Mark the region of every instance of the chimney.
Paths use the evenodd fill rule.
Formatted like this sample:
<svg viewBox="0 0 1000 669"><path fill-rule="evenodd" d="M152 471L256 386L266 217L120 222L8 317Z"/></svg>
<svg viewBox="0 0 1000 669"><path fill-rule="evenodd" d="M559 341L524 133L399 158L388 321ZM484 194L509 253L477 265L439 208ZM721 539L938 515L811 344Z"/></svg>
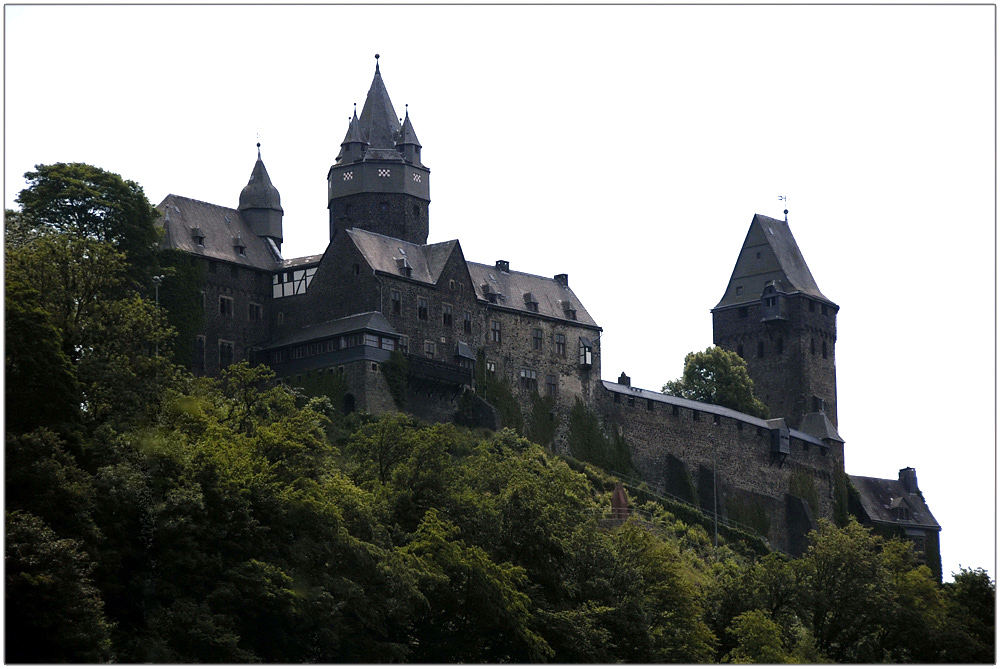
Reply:
<svg viewBox="0 0 1000 669"><path fill-rule="evenodd" d="M618 380L618 384L631 387L630 377L623 371Z"/></svg>
<svg viewBox="0 0 1000 669"><path fill-rule="evenodd" d="M509 272L510 270L509 265L509 261L505 260L497 260L495 264L496 268L497 269L502 272Z"/></svg>
<svg viewBox="0 0 1000 669"><path fill-rule="evenodd" d="M568 287L568 274L558 274L553 277L556 282L564 287Z"/></svg>
<svg viewBox="0 0 1000 669"><path fill-rule="evenodd" d="M899 481L903 486L904 490L908 493L919 493L919 491L915 469L911 467L907 467L899 470Z"/></svg>

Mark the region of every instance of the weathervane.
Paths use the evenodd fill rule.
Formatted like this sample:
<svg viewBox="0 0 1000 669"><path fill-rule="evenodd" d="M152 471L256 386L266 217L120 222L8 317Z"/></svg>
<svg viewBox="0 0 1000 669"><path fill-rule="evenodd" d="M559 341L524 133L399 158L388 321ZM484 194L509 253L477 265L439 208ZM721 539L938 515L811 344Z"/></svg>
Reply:
<svg viewBox="0 0 1000 669"><path fill-rule="evenodd" d="M788 213L787 204L788 198L786 195L782 195L780 196L779 197L779 201L784 201L786 204L786 208L784 209L785 221L786 225L788 221Z"/></svg>

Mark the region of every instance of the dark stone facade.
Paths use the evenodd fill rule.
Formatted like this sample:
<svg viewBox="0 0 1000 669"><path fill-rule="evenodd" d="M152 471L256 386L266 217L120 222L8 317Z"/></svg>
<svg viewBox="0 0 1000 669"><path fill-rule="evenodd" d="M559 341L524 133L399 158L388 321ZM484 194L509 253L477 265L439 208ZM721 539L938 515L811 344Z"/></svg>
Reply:
<svg viewBox="0 0 1000 669"><path fill-rule="evenodd" d="M527 424L540 397L552 397L553 450L570 454L568 415L578 399L599 418L607 435L625 439L633 466L651 488L702 507L767 538L771 546L795 554L803 550L806 533L843 503L844 445L836 431L837 407L835 356L837 306L819 291L785 222L755 215L723 299L713 310L714 343L740 354L773 418L765 421L739 412L631 387L624 373L617 384L601 380L601 330L560 273L550 278L518 271L506 260L487 265L467 261L457 240L428 245L429 170L420 163L420 148L408 116L400 125L377 71L362 114L352 119L337 160L328 173L331 241L322 255L287 260L280 256L282 210L260 156L238 211L171 195L162 203L164 246L189 253L205 266L204 313L194 369L213 376L228 363L243 359L265 362L290 384L335 389L343 410L379 413L403 409L425 419L497 427L498 411L473 393L473 362L481 355L488 373L507 382ZM397 362L402 356L408 371L401 391Z"/></svg>
<svg viewBox="0 0 1000 669"><path fill-rule="evenodd" d="M825 412L836 427L837 421L835 355L837 307L802 294L779 295L778 299L785 302L779 318L766 319L761 300L713 310L714 343L743 356L754 384L755 394L768 406L771 415L785 417L793 427L798 427L805 414L821 410L814 398L822 400Z"/></svg>

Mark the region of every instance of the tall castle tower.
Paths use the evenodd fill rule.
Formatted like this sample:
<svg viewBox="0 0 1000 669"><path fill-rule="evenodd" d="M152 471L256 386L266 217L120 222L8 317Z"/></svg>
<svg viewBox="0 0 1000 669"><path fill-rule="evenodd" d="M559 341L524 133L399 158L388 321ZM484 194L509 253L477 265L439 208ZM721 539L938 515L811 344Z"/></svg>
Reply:
<svg viewBox="0 0 1000 669"><path fill-rule="evenodd" d="M816 421L824 412L835 431L837 420L837 405L835 355L837 305L821 293L792 235L787 222L756 214L752 221L723 298L712 311L714 344L738 353L746 361L757 395L769 408L772 417L784 417L791 428L804 429L803 420Z"/></svg>
<svg viewBox="0 0 1000 669"><path fill-rule="evenodd" d="M418 244L425 244L428 236L429 170L420 161L421 147L407 113L400 123L382 80L377 60L375 74L360 116L355 111L335 162L328 172L328 202L331 240L345 229L356 227Z"/></svg>

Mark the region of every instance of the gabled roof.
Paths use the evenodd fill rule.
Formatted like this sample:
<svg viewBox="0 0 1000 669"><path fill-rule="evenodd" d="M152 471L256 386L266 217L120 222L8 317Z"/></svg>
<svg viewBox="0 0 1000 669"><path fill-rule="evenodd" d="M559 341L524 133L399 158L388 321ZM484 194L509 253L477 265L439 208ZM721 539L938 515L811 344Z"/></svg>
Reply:
<svg viewBox="0 0 1000 669"><path fill-rule="evenodd" d="M891 524L906 527L940 530L941 528L927 506L921 494L908 492L899 480L849 475L850 480L858 493L863 510L873 522ZM910 508L909 519L902 520L897 517L896 510L903 503Z"/></svg>
<svg viewBox="0 0 1000 669"><path fill-rule="evenodd" d="M559 283L553 278L513 271L502 272L494 266L468 262L468 266L478 298L484 300L489 300L482 287L485 284L490 286L490 290L503 296L503 301L497 301L499 305L531 313L524 301L524 293L530 293L538 306L537 314L570 321L564 307L568 306L576 311L576 322L587 326L598 327L572 289Z"/></svg>
<svg viewBox="0 0 1000 669"><path fill-rule="evenodd" d="M773 281L780 292L789 293L802 293L829 303L835 304L821 293L793 237L787 222L755 214L722 300L716 305L715 309L758 300L767 284Z"/></svg>
<svg viewBox="0 0 1000 669"><path fill-rule="evenodd" d="M435 244L420 245L357 228L347 229L346 234L362 254L367 262L374 270L393 275L402 276L399 269L400 260L405 259L411 269L410 279L430 284L436 284L449 257L459 245L457 239Z"/></svg>
<svg viewBox="0 0 1000 669"><path fill-rule="evenodd" d="M802 419L800 426L800 430L813 435L821 439L829 439L844 443L837 430L824 412L812 412L805 415Z"/></svg>
<svg viewBox="0 0 1000 669"><path fill-rule="evenodd" d="M239 211L256 208L265 209L271 209L283 212L280 203L280 196L278 190L273 185L260 156L258 147L258 157L247 185L242 189L239 200Z"/></svg>
<svg viewBox="0 0 1000 669"><path fill-rule="evenodd" d="M237 210L171 194L156 207L161 214L158 224L164 228L164 235L161 241L161 248L179 250L213 259L226 261L241 265L270 270L278 269L282 260L263 237L256 236ZM245 251L245 256L239 256L234 244L236 238L240 239ZM195 239L195 231L205 242L200 246Z"/></svg>
<svg viewBox="0 0 1000 669"><path fill-rule="evenodd" d="M398 118L381 77L377 63L375 74L360 116L360 128L362 136L372 148L381 149L394 149L396 136L400 128Z"/></svg>
<svg viewBox="0 0 1000 669"><path fill-rule="evenodd" d="M307 325L297 329L295 333L270 343L265 347L271 349L311 341L324 339L337 335L361 331L369 331L392 335L399 335L381 313L372 311L348 316L317 324Z"/></svg>

